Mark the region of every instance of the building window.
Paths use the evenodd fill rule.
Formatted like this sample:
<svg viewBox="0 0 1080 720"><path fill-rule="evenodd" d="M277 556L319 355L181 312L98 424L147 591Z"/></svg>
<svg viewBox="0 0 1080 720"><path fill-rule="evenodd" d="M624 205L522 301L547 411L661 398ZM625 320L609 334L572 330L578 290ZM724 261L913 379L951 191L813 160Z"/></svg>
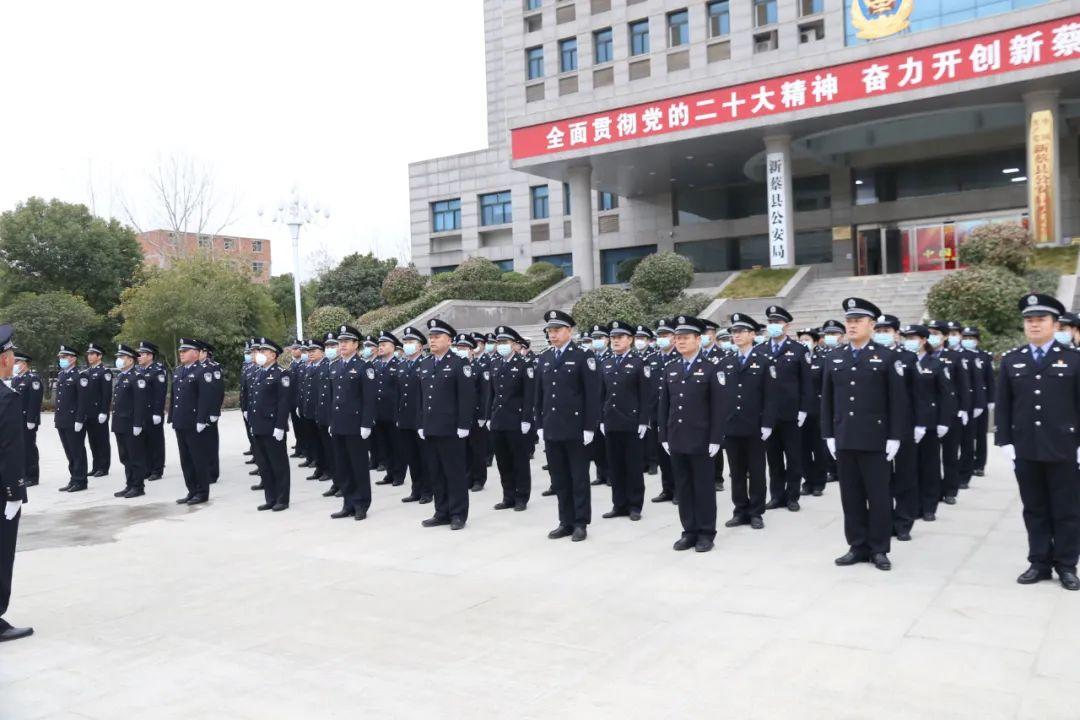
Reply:
<svg viewBox="0 0 1080 720"><path fill-rule="evenodd" d="M211 236L207 235L200 235L198 238L198 247L201 249L208 249L212 248L213 244L213 240Z"/></svg>
<svg viewBox="0 0 1080 720"><path fill-rule="evenodd" d="M675 47L687 44L689 43L689 32L688 11L684 9L682 10L670 13L667 16L669 47Z"/></svg>
<svg viewBox="0 0 1080 720"><path fill-rule="evenodd" d="M759 27L776 23L777 21L777 4L776 0L753 0L753 10L754 26Z"/></svg>
<svg viewBox="0 0 1080 720"><path fill-rule="evenodd" d="M817 14L824 12L824 0L799 0L800 14L802 16Z"/></svg>
<svg viewBox="0 0 1080 720"><path fill-rule="evenodd" d="M168 241L171 246L177 247L179 243L179 238L177 232L169 232L168 237Z"/></svg>
<svg viewBox="0 0 1080 720"><path fill-rule="evenodd" d="M229 251L236 249L236 238L223 238L223 246L224 250Z"/></svg>
<svg viewBox="0 0 1080 720"><path fill-rule="evenodd" d="M528 11L537 10L541 8L542 0L525 0L525 10Z"/></svg>
<svg viewBox="0 0 1080 720"><path fill-rule="evenodd" d="M600 251L601 275L602 284L608 284L629 282L629 277L640 258L656 253L657 245L646 245L633 247L604 250Z"/></svg>
<svg viewBox="0 0 1080 720"><path fill-rule="evenodd" d="M263 252L263 240L251 240L251 248L253 253L259 253Z"/></svg>
<svg viewBox="0 0 1080 720"><path fill-rule="evenodd" d="M598 207L599 211L610 211L618 208L618 196L609 192L600 191L598 194Z"/></svg>
<svg viewBox="0 0 1080 720"><path fill-rule="evenodd" d="M613 61L613 36L611 27L597 31L593 35L594 57L594 63L599 65Z"/></svg>
<svg viewBox="0 0 1080 720"><path fill-rule="evenodd" d="M499 267L503 272L508 272L514 270L514 264L512 259L508 259L504 260L499 260L493 261L495 265Z"/></svg>
<svg viewBox="0 0 1080 720"><path fill-rule="evenodd" d="M444 232L460 229L461 225L460 199L450 199L432 203L432 226L433 232Z"/></svg>
<svg viewBox="0 0 1080 720"><path fill-rule="evenodd" d="M560 268L563 272L565 277L573 276L572 254L568 253L564 254L532 257L533 263L546 262Z"/></svg>
<svg viewBox="0 0 1080 720"><path fill-rule="evenodd" d="M526 50L527 62L527 79L531 80L535 79L542 78L544 74L544 66L543 50L542 46L537 46Z"/></svg>
<svg viewBox="0 0 1080 720"><path fill-rule="evenodd" d="M533 220L547 219L549 216L549 191L547 185L530 187L531 209L531 216Z"/></svg>
<svg viewBox="0 0 1080 720"><path fill-rule="evenodd" d="M444 266L436 266L431 269L432 275L436 275L450 272L454 271L457 267L457 265L446 265Z"/></svg>
<svg viewBox="0 0 1080 720"><path fill-rule="evenodd" d="M568 38L559 41L560 67L560 72L569 72L577 70L578 66L577 49L577 38Z"/></svg>
<svg viewBox="0 0 1080 720"><path fill-rule="evenodd" d="M563 197L564 215L568 217L571 213L571 200L570 187L568 183L564 182L563 185Z"/></svg>
<svg viewBox="0 0 1080 720"><path fill-rule="evenodd" d="M629 53L633 56L650 53L649 40L649 22L646 18L629 24L631 52Z"/></svg>
<svg viewBox="0 0 1080 720"><path fill-rule="evenodd" d="M506 224L512 222L511 192L508 190L479 196L481 215L481 226Z"/></svg>
<svg viewBox="0 0 1080 720"><path fill-rule="evenodd" d="M715 38L725 36L730 33L730 23L729 4L728 0L719 0L708 4L707 8L709 37Z"/></svg>
<svg viewBox="0 0 1080 720"><path fill-rule="evenodd" d="M1020 169L1026 167L1026 155L1023 148L1012 148L973 155L933 158L894 165L871 168L857 168L853 171L855 204L862 205L943 194L1012 186L1027 182Z"/></svg>
<svg viewBox="0 0 1080 720"><path fill-rule="evenodd" d="M265 263L261 261L253 261L251 264L251 269L253 274L257 276L263 275Z"/></svg>

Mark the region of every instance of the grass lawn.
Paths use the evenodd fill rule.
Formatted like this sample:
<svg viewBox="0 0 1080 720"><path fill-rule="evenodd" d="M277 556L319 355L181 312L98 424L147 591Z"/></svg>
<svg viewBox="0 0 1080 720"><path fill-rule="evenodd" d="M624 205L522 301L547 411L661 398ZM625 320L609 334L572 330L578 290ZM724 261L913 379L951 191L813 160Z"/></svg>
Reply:
<svg viewBox="0 0 1080 720"><path fill-rule="evenodd" d="M797 268L757 268L743 271L734 280L721 290L717 297L734 299L775 296L796 273Z"/></svg>
<svg viewBox="0 0 1080 720"><path fill-rule="evenodd" d="M1073 275L1076 270L1077 256L1080 245L1060 246L1062 247L1036 248L1032 256L1031 269L1044 269L1053 270L1065 275Z"/></svg>

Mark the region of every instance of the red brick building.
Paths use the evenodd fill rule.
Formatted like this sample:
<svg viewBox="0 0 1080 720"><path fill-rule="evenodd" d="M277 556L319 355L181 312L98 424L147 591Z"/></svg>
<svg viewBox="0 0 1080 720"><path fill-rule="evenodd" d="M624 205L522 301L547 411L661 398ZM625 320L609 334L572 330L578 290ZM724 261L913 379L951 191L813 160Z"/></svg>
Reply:
<svg viewBox="0 0 1080 720"><path fill-rule="evenodd" d="M271 270L271 241L267 239L251 238L232 235L211 235L158 229L137 234L146 263L162 268L168 268L174 258L189 257L199 253L205 253L215 257L227 258L239 269L244 269L251 273L253 281L264 284L269 282Z"/></svg>

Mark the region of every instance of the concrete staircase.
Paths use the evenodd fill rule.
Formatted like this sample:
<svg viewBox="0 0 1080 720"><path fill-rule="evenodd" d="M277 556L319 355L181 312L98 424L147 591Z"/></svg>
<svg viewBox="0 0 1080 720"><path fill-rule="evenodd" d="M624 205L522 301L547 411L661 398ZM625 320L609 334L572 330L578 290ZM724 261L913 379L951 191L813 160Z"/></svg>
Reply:
<svg viewBox="0 0 1080 720"><path fill-rule="evenodd" d="M845 297L854 296L865 298L879 306L883 312L897 316L903 324L922 322L926 309L926 297L931 287L951 271L934 271L899 274L850 277L840 277L812 280L784 306L794 316L793 327L800 328L809 326L816 327L829 318L842 320L841 302Z"/></svg>

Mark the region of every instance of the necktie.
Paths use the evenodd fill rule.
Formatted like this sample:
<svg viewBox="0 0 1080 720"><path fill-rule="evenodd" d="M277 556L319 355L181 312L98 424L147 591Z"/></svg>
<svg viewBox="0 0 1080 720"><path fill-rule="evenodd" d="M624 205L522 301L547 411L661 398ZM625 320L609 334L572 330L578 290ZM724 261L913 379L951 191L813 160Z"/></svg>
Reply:
<svg viewBox="0 0 1080 720"><path fill-rule="evenodd" d="M1033 352L1033 356L1035 363L1039 363L1043 359L1044 353L1042 349L1037 347Z"/></svg>
<svg viewBox="0 0 1080 720"><path fill-rule="evenodd" d="M857 360L860 350L857 348L852 347L852 352L853 360Z"/></svg>
<svg viewBox="0 0 1080 720"><path fill-rule="evenodd" d="M740 367L745 366L746 360L747 360L747 356L745 355L741 355L740 353L739 359L740 363Z"/></svg>
<svg viewBox="0 0 1080 720"><path fill-rule="evenodd" d="M684 374L689 374L691 369L692 364L692 360L691 362L685 362L684 367Z"/></svg>

